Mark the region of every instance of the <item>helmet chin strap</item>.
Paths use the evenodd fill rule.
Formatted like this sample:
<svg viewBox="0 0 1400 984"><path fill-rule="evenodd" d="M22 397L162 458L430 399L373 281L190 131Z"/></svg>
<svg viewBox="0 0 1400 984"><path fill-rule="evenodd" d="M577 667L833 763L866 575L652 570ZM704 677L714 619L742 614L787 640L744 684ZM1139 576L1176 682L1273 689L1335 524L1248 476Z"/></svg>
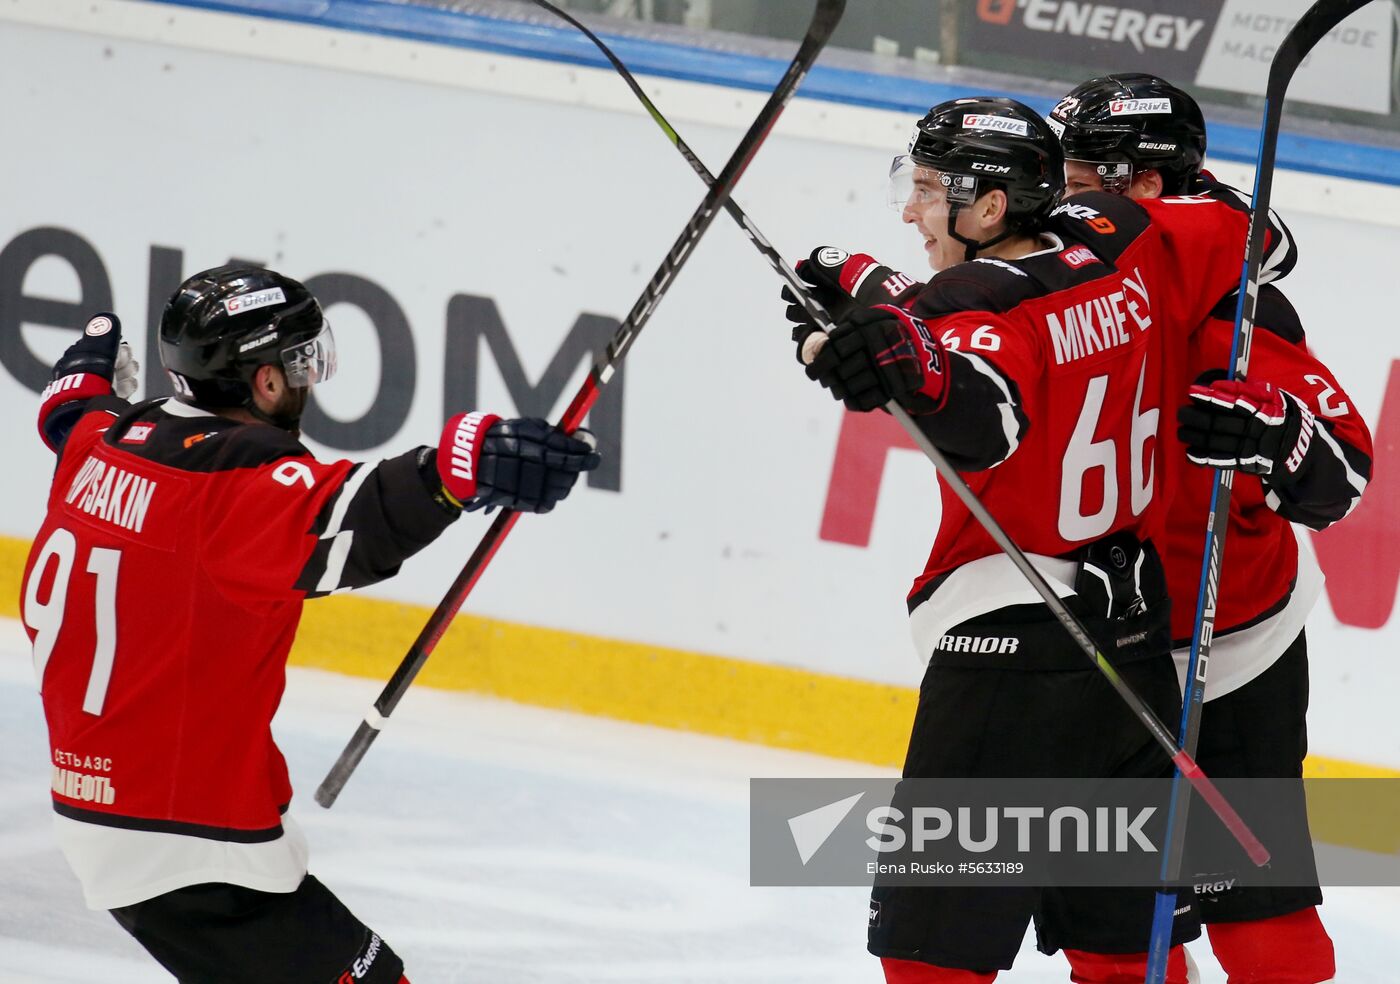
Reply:
<svg viewBox="0 0 1400 984"><path fill-rule="evenodd" d="M948 232L951 237L965 246L964 262L969 262L975 259L979 252L989 248L1007 239L1012 235L1014 230L1009 226L1001 233L991 238L979 241L961 235L955 229L956 219L964 206L960 204L950 206L948 218Z"/></svg>

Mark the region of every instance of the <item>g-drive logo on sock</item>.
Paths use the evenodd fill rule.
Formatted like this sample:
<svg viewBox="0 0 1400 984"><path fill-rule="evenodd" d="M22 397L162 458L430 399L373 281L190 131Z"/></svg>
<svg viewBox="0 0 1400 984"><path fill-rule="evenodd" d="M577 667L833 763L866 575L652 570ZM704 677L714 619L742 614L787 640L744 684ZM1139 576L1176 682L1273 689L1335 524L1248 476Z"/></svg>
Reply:
<svg viewBox="0 0 1400 984"><path fill-rule="evenodd" d="M858 793L847 798L791 818L787 822L802 863L804 867L829 838L865 794Z"/></svg>

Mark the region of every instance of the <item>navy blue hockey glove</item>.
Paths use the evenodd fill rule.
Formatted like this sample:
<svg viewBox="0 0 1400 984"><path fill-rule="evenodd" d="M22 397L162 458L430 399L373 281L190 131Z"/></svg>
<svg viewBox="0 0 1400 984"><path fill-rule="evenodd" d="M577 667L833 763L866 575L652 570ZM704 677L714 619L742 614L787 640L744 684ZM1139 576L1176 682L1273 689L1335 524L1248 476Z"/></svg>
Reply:
<svg viewBox="0 0 1400 984"><path fill-rule="evenodd" d="M884 305L856 310L834 328L806 372L852 410L862 412L877 409L893 398L912 413L923 414L941 411L947 397L948 359L943 346L921 320L896 306Z"/></svg>
<svg viewBox="0 0 1400 984"><path fill-rule="evenodd" d="M813 250L808 258L798 262L794 270L810 287L810 293L830 315L834 322L839 322L857 308L891 303L901 307L922 285L878 262L866 253L850 254L836 247L824 246ZM790 286L783 286L781 298L787 302L786 317L793 325L792 338L796 344L798 361L804 364L803 346L807 338L818 329Z"/></svg>
<svg viewBox="0 0 1400 984"><path fill-rule="evenodd" d="M450 502L470 511L500 507L524 512L547 513L570 493L580 473L596 469L601 462L593 435L582 427L570 437L540 418L504 419L492 414L472 413L455 416L445 427L436 458L437 471Z"/></svg>
<svg viewBox="0 0 1400 984"><path fill-rule="evenodd" d="M1315 432L1316 418L1309 408L1293 395L1264 382L1227 379L1223 370L1211 370L1201 375L1188 391L1189 403L1178 410L1178 436L1186 447L1187 458L1197 465L1236 470L1270 478L1273 483L1290 483L1299 477Z"/></svg>
<svg viewBox="0 0 1400 984"><path fill-rule="evenodd" d="M596 469L601 462L593 434L582 427L569 436L538 417L502 421L490 430L482 447L481 475L477 501L489 509L498 506L520 511L547 513L570 493L580 473Z"/></svg>

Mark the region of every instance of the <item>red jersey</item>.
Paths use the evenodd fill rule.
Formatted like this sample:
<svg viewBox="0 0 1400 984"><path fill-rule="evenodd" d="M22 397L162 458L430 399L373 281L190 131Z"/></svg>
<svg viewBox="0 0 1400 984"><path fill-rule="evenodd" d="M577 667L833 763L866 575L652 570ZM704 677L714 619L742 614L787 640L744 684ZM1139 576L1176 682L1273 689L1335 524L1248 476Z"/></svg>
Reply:
<svg viewBox="0 0 1400 984"><path fill-rule="evenodd" d="M1141 202L1093 193L1058 207L1048 228L1054 247L1011 261L983 259L953 267L931 279L912 306L950 351L951 396L944 411L918 419L1015 543L1042 560L1058 591L1071 592L1070 553L1119 531L1162 544L1171 477L1164 445L1175 449L1174 411L1191 333L1236 282L1243 256L1248 216L1224 204L1197 197ZM927 626L915 628L925 653L932 638L969 617L1015 603L1040 601L954 494L943 488L941 525L924 571L909 595L912 610L939 590L939 605L926 607Z"/></svg>
<svg viewBox="0 0 1400 984"><path fill-rule="evenodd" d="M269 891L291 891L305 872L305 845L282 821L292 794L286 767L269 728L284 688L285 665L305 598L380 580L442 531L453 519L431 499L414 453L373 466L319 462L289 434L271 426L237 423L172 401L137 405L102 396L90 402L62 446L43 525L36 536L23 577L22 612L32 643L51 743L53 800L64 848L93 907L111 908L202 881L224 881Z"/></svg>

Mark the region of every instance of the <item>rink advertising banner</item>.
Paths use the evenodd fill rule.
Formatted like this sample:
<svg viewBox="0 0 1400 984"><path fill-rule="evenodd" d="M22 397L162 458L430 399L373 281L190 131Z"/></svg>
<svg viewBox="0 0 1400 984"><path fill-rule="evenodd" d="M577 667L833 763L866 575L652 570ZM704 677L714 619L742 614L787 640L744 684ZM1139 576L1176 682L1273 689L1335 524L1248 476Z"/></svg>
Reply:
<svg viewBox="0 0 1400 984"><path fill-rule="evenodd" d="M1176 78L1193 77L1220 11L1221 0L1177 0L1167 6L1146 0L1122 0L1116 3L1082 2L1078 0L976 0L974 10L963 12L964 48L993 57L1006 54L1052 64L1082 66L1088 71L1109 71L1125 65Z"/></svg>
<svg viewBox="0 0 1400 984"><path fill-rule="evenodd" d="M1168 5L1131 0L1110 4L1075 0L976 0L975 9L963 15L965 50L986 60L1007 54L1045 64L1050 78L1124 70L1148 71L1179 82L1230 91L1262 95L1269 65L1280 41L1313 0L1178 0ZM1390 4L1375 3L1361 9L1330 34L1306 60L1289 92L1290 99L1381 114L1389 111L1394 26Z"/></svg>
<svg viewBox="0 0 1400 984"><path fill-rule="evenodd" d="M750 876L752 885L955 885L1125 886L1158 884L1161 878L1171 780L985 779L871 780L833 779L753 779L750 783ZM1192 794L1185 852L1174 884L1206 897L1237 886L1400 885L1400 780L1234 780L1218 780L1219 788L1271 854L1267 864L1256 867L1203 801Z"/></svg>
<svg viewBox="0 0 1400 984"><path fill-rule="evenodd" d="M1390 111L1394 24L1394 10L1390 3L1374 3L1364 6L1326 36L1308 56L1289 88L1289 98L1339 108L1384 114ZM1270 64L1279 45L1298 18L1312 5L1313 0L1226 0L1195 77L1197 85L1256 95L1264 94Z"/></svg>

